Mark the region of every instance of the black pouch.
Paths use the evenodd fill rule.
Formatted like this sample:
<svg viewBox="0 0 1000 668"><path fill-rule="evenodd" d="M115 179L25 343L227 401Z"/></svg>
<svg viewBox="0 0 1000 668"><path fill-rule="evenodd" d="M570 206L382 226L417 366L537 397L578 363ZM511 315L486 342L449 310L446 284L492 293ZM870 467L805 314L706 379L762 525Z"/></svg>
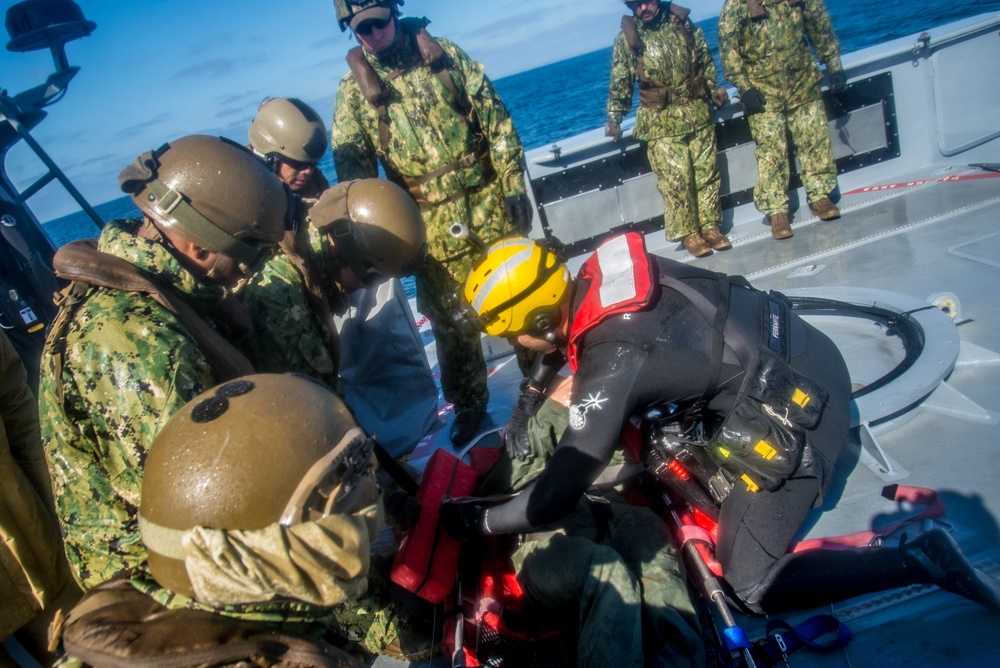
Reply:
<svg viewBox="0 0 1000 668"><path fill-rule="evenodd" d="M752 492L764 489L772 491L780 487L786 478L796 471L800 463L805 442L805 430L777 413L768 406L748 397L744 397L734 405L732 410L709 443L709 451L714 460L723 468L745 483Z"/></svg>
<svg viewBox="0 0 1000 668"><path fill-rule="evenodd" d="M819 420L828 399L828 394L820 385L797 373L785 361L765 353L757 355L747 375L742 393L754 400L769 407L784 418L801 427L808 429L813 427Z"/></svg>

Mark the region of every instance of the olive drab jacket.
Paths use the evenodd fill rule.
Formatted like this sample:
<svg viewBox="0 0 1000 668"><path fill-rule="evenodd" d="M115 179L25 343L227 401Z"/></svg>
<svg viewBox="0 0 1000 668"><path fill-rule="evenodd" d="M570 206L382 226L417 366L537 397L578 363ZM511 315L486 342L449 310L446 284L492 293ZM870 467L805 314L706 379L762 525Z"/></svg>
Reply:
<svg viewBox="0 0 1000 668"><path fill-rule="evenodd" d="M488 243L510 232L503 206L505 196L524 193L523 148L511 118L483 68L450 40L429 38L440 48L439 69L434 72L425 62L419 47L427 45L426 20L399 19L399 45L392 53L381 58L358 47L348 57L354 68L343 77L337 91L331 141L338 181L378 177L379 161L389 177L411 193L421 207L427 227L429 255L444 263L470 254L469 244L450 235L451 224L461 222ZM365 96L374 88L385 91L378 108ZM426 36L422 45L417 45L418 32ZM454 272L457 281L465 278L459 270ZM454 91L450 90L445 78L452 82ZM389 122L380 125L380 115Z"/></svg>
<svg viewBox="0 0 1000 668"><path fill-rule="evenodd" d="M42 358L39 397L41 432L68 559L76 579L85 590L143 561L145 554L137 524L142 466L148 449L161 427L183 405L218 382L210 355L180 318L147 293L92 286L73 304L65 304L49 335ZM203 319L218 313L227 292L221 287L202 283L159 243L135 235L140 221L112 221L104 227L96 249L122 260L150 276Z"/></svg>
<svg viewBox="0 0 1000 668"><path fill-rule="evenodd" d="M36 401L28 387L25 369L9 340L0 331L0 638L8 636L30 620L59 593L67 576L57 563L63 559L62 545L54 512L51 490L40 439Z"/></svg>
<svg viewBox="0 0 1000 668"><path fill-rule="evenodd" d="M618 34L614 43L607 110L608 120L617 125L630 110L636 81L640 81L640 97L644 99L643 89L650 87L649 81L661 89L660 100L650 103L641 100L632 136L642 142L668 137L680 137L712 123L706 96L716 87L717 71L702 30L694 26L687 17L688 10L669 3L661 3L659 14L647 25L629 16L623 17L623 31ZM645 71L644 77L638 66L638 55L629 44L626 28L628 21L635 25L641 44L641 70Z"/></svg>
<svg viewBox="0 0 1000 668"><path fill-rule="evenodd" d="M790 109L820 98L821 73L816 58L832 73L842 70L838 43L829 14L822 0L726 0L720 15L719 30L720 55L725 76L742 94L753 87L761 92L769 110Z"/></svg>

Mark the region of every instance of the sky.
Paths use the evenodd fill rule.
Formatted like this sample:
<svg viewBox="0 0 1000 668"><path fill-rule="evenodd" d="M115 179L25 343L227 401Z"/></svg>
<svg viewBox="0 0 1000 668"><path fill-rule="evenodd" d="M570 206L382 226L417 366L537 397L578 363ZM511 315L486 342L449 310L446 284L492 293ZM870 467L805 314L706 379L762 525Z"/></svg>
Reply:
<svg viewBox="0 0 1000 668"><path fill-rule="evenodd" d="M86 18L98 24L92 35L65 45L70 65L81 68L61 101L47 108L49 116L31 133L92 205L121 197L116 180L119 171L141 153L181 136L199 133L226 136L243 143L259 102L266 97L297 97L314 106L329 126L337 84L347 69L344 57L356 41L337 27L332 0L301 0L286 2L242 0L76 0ZM428 16L430 34L450 38L482 64L494 79L612 45L624 8L619 0L410 0L401 8L404 16ZM2 48L0 52L0 86L12 96L44 82L54 69L49 51L14 53ZM57 184L50 184L28 202L43 222L73 212L78 208ZM22 190L46 170L22 143L8 153L7 170L16 186ZM723 0L687 0L695 21L717 15ZM2 1L4 13L14 2Z"/></svg>

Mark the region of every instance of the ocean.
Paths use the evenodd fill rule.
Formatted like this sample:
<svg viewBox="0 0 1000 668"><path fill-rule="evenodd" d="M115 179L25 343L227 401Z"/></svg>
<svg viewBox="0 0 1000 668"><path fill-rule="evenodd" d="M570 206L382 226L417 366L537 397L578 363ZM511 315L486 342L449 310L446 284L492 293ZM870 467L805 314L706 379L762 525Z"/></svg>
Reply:
<svg viewBox="0 0 1000 668"><path fill-rule="evenodd" d="M612 48L603 49L495 80L495 85L513 119L525 149L532 150L604 125ZM844 54L960 19L984 13L1000 11L1000 0L961 0L951 3L872 2L868 0L828 0L827 5ZM45 230L58 246L75 239L96 236L98 229L85 214L79 212L45 223ZM138 211L127 196L94 206L102 220L137 216ZM704 32L721 78L722 70L718 54L717 17L696 23ZM330 152L318 165L332 182L336 179Z"/></svg>

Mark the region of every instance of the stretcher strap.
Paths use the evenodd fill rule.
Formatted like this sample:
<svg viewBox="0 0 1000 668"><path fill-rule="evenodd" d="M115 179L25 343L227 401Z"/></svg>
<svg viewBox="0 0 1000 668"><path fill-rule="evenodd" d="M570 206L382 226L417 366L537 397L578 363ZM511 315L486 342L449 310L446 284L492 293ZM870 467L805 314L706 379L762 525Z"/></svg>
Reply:
<svg viewBox="0 0 1000 668"><path fill-rule="evenodd" d="M926 506L924 510L882 527L842 536L817 538L802 541L796 544L791 551L798 552L814 549L825 549L846 550L870 545L878 539L888 536L906 523L939 517L945 513L945 506L935 491L928 488L892 484L883 488L882 496L890 500L903 501Z"/></svg>
<svg viewBox="0 0 1000 668"><path fill-rule="evenodd" d="M787 662L788 655L805 646L822 652L843 647L849 643L854 635L849 628L833 616L822 614L810 618L794 627L781 619L770 620L766 626L767 638L755 644L753 649L754 657L768 667L781 662Z"/></svg>

